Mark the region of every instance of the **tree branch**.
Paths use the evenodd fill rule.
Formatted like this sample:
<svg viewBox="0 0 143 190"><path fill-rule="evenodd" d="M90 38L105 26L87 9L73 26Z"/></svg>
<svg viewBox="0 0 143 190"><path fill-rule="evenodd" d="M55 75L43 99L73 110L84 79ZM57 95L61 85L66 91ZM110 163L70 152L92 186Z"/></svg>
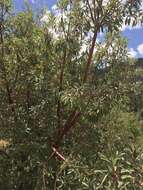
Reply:
<svg viewBox="0 0 143 190"><path fill-rule="evenodd" d="M81 113L76 107L76 109L72 111L65 124L62 131L58 137L58 138L55 144L55 147L58 147L63 138L75 125L81 115ZM98 22L97 20L96 26L93 37L91 46L89 50L89 55L87 61L86 67L83 80L83 83L86 83L88 78L89 69L92 62L92 59L94 51L96 41L98 32L100 27L99 23ZM91 9L90 4L89 4L89 8ZM89 3L88 0L86 1ZM93 10L89 10L91 11Z"/></svg>
<svg viewBox="0 0 143 190"><path fill-rule="evenodd" d="M85 71L83 81L83 83L86 83L87 82L89 69L92 62L92 59L94 51L96 41L99 28L99 27L98 25L95 31L93 36L91 48L89 50L89 54L87 62Z"/></svg>
<svg viewBox="0 0 143 190"><path fill-rule="evenodd" d="M90 5L89 0L85 0L87 1L87 5L89 9L92 21L93 21L94 24L95 22L95 18L92 12L92 9Z"/></svg>
<svg viewBox="0 0 143 190"><path fill-rule="evenodd" d="M67 51L65 48L63 59L63 61L61 65L61 70L59 82L59 93L62 91L63 87L63 82L64 74L64 70L66 62ZM60 99L58 100L57 111L58 125L58 132L60 135L61 127L61 100Z"/></svg>

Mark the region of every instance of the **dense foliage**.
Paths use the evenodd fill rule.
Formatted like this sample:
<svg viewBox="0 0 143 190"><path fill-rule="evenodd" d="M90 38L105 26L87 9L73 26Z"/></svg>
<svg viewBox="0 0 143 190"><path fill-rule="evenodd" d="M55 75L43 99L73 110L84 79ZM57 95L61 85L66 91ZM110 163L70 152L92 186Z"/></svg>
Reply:
<svg viewBox="0 0 143 190"><path fill-rule="evenodd" d="M21 12L15 15L12 12L11 0L0 0L0 140L0 190L54 190L58 189L67 190L80 190L84 189L91 190L143 190L143 149L142 145L143 141L143 84L142 79L143 70L142 63L129 59L128 55L127 42L120 34L120 30L123 24L131 25L135 25L142 22L142 10L140 9L141 1L137 0L128 0L124 1L118 0L60 0L54 10L50 12L45 10L38 16L28 7L26 12ZM104 32L104 37L100 39L101 32Z"/></svg>

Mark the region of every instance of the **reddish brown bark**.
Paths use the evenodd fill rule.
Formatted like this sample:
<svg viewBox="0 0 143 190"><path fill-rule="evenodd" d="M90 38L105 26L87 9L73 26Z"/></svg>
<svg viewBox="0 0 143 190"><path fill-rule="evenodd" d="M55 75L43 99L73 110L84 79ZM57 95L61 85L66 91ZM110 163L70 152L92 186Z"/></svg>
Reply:
<svg viewBox="0 0 143 190"><path fill-rule="evenodd" d="M92 43L91 47L89 51L89 54L87 62L85 71L84 75L83 82L86 83L88 78L89 69L92 62L92 59L94 50L97 37L98 31L98 29L96 29L96 31L94 33L93 40L92 38Z"/></svg>
<svg viewBox="0 0 143 190"><path fill-rule="evenodd" d="M67 133L71 130L72 126L73 128L74 126L78 120L78 118L79 118L81 113L77 110L74 110L70 115L63 129L58 137L58 139L55 144L56 147L58 147L64 136L68 134Z"/></svg>
<svg viewBox="0 0 143 190"><path fill-rule="evenodd" d="M72 127L74 127L79 118L81 114L80 110L79 112L78 109L76 109L73 111L72 112L68 118L66 124L65 124L63 129L60 134L58 138L58 141L56 142L57 146L59 145L65 135L70 131ZM88 78L88 73L90 68L91 62L92 64L92 59L95 46L97 36L98 30L97 28L94 33L93 40L92 38L92 43L91 47L89 51L89 54L86 67L85 71L84 76L83 82L86 83Z"/></svg>

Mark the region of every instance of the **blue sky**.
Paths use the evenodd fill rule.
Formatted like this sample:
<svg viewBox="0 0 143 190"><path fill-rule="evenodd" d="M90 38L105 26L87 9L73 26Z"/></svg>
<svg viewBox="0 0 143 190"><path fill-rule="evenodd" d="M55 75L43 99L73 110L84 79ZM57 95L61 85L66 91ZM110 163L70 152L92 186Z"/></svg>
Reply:
<svg viewBox="0 0 143 190"><path fill-rule="evenodd" d="M128 41L128 47L130 52L133 57L143 57L143 27L132 28L130 27L128 28L127 28L124 30L122 32L125 37L127 37Z"/></svg>
<svg viewBox="0 0 143 190"><path fill-rule="evenodd" d="M53 6L53 4L54 4L58 1L56 0L28 0L32 6L36 9L41 7L48 6L49 8ZM14 7L16 11L22 10L24 7L24 2L23 4L24 0L13 0L14 4Z"/></svg>
<svg viewBox="0 0 143 190"><path fill-rule="evenodd" d="M136 57L143 57L143 27L138 27L134 28L128 27L126 28L124 28L122 32L124 36L128 38L128 45L129 51L131 56ZM50 8L58 1L56 0L29 0L29 1L33 7L33 8L37 10L41 8L42 7L48 6L48 8ZM14 2L14 7L15 11L19 11L24 9L24 5L23 0L13 0Z"/></svg>

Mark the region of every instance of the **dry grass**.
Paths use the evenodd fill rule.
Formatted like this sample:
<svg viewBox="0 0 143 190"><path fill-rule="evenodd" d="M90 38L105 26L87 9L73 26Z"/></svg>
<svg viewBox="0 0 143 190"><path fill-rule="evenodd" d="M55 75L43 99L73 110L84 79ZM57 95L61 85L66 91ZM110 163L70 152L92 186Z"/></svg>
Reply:
<svg viewBox="0 0 143 190"><path fill-rule="evenodd" d="M9 141L1 139L0 142L0 150L4 149L11 143Z"/></svg>

